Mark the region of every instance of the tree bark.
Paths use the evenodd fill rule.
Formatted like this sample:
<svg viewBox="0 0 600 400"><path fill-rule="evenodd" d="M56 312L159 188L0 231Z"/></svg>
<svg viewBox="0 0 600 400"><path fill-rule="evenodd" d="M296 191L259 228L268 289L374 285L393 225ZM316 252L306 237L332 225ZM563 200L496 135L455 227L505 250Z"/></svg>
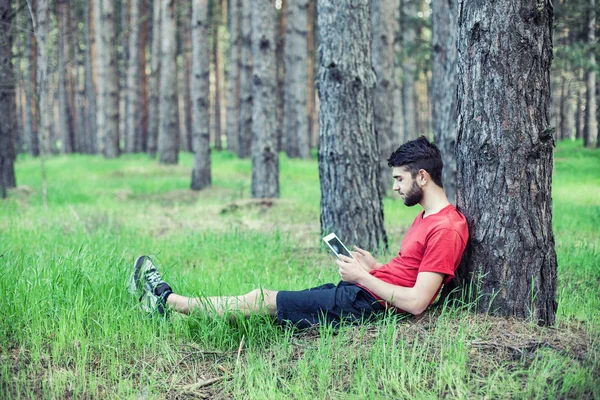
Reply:
<svg viewBox="0 0 600 400"><path fill-rule="evenodd" d="M315 25L316 21L315 4L313 1L309 1L308 8L308 30L307 34L308 42L308 60L307 64L308 74L307 86L308 100L308 127L311 140L311 148L317 148L319 135L318 128L318 114L316 104L315 77Z"/></svg>
<svg viewBox="0 0 600 400"><path fill-rule="evenodd" d="M238 154L238 138L240 122L240 55L241 49L240 44L240 30L241 0L231 0L231 4L229 9L230 51L228 82L227 109L226 116L226 125L227 151Z"/></svg>
<svg viewBox="0 0 600 400"><path fill-rule="evenodd" d="M38 52L37 61L37 86L38 105L38 124L40 132L41 146L41 151L45 154L49 154L51 149L50 142L50 113L47 94L48 88L48 59L46 51L47 47L48 11L48 4L49 0L38 0L36 12L37 24L35 31L36 35L36 40Z"/></svg>
<svg viewBox="0 0 600 400"><path fill-rule="evenodd" d="M279 162L277 149L276 136L277 116L276 118L277 96L276 91L277 87L275 27L276 26L275 9L272 5L270 0L257 0L252 8L252 84L253 101L252 118L252 198L268 198L279 197Z"/></svg>
<svg viewBox="0 0 600 400"><path fill-rule="evenodd" d="M368 0L346 0L334 2L326 0L318 0L319 53L318 89L320 101L319 127L320 131L319 156L319 171L321 187L321 229L323 235L333 232L349 245L356 244L371 250L387 248L387 236L384 228L383 209L378 185L379 165L379 156L373 124L373 92L375 84L375 75L371 66L371 20Z"/></svg>
<svg viewBox="0 0 600 400"><path fill-rule="evenodd" d="M185 11L187 17L182 19L182 31L184 52L182 50L183 64L183 113L184 117L181 138L181 150L184 151L192 152L194 148L193 129L193 122L192 86L191 82L192 78L192 31L194 24L192 17L193 12L191 7L193 5L186 2L185 7L191 6ZM207 38L202 39L207 41Z"/></svg>
<svg viewBox="0 0 600 400"><path fill-rule="evenodd" d="M65 61L65 57L67 42L64 38L68 32L67 27L68 26L65 0L61 0L57 3L58 35L58 86L59 108L59 128L61 140L61 152L65 154L69 154L73 152L73 145L69 120L69 113L67 101L67 84L66 80L67 74L67 65Z"/></svg>
<svg viewBox="0 0 600 400"><path fill-rule="evenodd" d="M161 35L162 29L161 24L162 20L161 11L161 0L154 0L152 35L151 68L151 74L149 80L150 91L148 121L148 154L154 158L156 154L158 146L158 137L160 118L159 120L160 110L160 78L161 74L160 70L161 64Z"/></svg>
<svg viewBox="0 0 600 400"><path fill-rule="evenodd" d="M141 16L140 37L139 48L137 49L139 64L141 75L139 79L140 85L139 93L138 120L137 124L139 131L136 137L136 143L134 147L136 152L147 152L148 128L148 77L146 71L146 52L148 32L148 19L150 14L146 5L146 1L142 1L140 11Z"/></svg>
<svg viewBox="0 0 600 400"><path fill-rule="evenodd" d="M179 122L177 88L177 69L176 46L176 13L177 5L176 0L163 0L161 11L162 26L161 35L161 60L164 61L161 65L160 90L160 119L159 144L160 162L164 164L175 164L178 162L179 142Z"/></svg>
<svg viewBox="0 0 600 400"><path fill-rule="evenodd" d="M595 54L596 45L595 40L596 9L595 10L596 0L589 0L589 9L587 15L587 40L590 47L588 58L588 65L590 66L586 72L585 78L586 84L586 95L585 100L586 102L583 131L584 147L596 147L597 138L598 136L597 129L596 100L595 89L596 91L596 76L595 69L596 65Z"/></svg>
<svg viewBox="0 0 600 400"><path fill-rule="evenodd" d="M104 35L104 41L105 73L106 95L105 111L106 115L106 139L104 157L109 158L118 157L120 153L119 140L120 125L119 114L120 102L119 77L119 73L117 53L117 37L115 29L115 16L113 0L103 0L102 11L102 25L101 30Z"/></svg>
<svg viewBox="0 0 600 400"><path fill-rule="evenodd" d="M106 151L106 133L107 131L106 120L107 87L106 80L106 62L105 39L103 35L103 29L102 20L103 10L102 11L103 2L108 0L94 0L93 7L94 31L96 54L96 88L97 92L96 105L96 126L97 152L104 155Z"/></svg>
<svg viewBox="0 0 600 400"><path fill-rule="evenodd" d="M210 155L209 108L209 39L210 24L208 10L208 0L194 0L192 14L192 80L193 108L192 112L193 118L193 132L194 164L192 173L191 190L200 190L210 185L211 181Z"/></svg>
<svg viewBox="0 0 600 400"><path fill-rule="evenodd" d="M26 34L25 49L25 54L26 64L24 84L25 88L25 136L28 153L35 157L39 156L39 140L37 132L35 128L35 111L37 102L36 87L36 73L36 53L33 49L34 43L34 36L30 33ZM25 21L22 25L27 28L32 32L34 32L30 14L28 9L24 16Z"/></svg>
<svg viewBox="0 0 600 400"><path fill-rule="evenodd" d="M433 112L433 127L434 139L441 152L443 162L442 179L445 192L450 202L456 205L456 157L455 153L456 141L456 93L457 87L456 64L456 45L458 29L457 24L457 0L439 0L431 3L432 11L432 93L431 97Z"/></svg>
<svg viewBox="0 0 600 400"><path fill-rule="evenodd" d="M469 223L470 241L457 274L465 291L473 285L478 310L530 320L552 326L557 308L555 299L557 266L552 227L552 209L551 186L554 142L549 117L553 9L550 1L520 3L509 0L493 2L471 2L462 0L459 4L458 68L457 175L457 204Z"/></svg>
<svg viewBox="0 0 600 400"><path fill-rule="evenodd" d="M404 128L404 141L416 139L418 135L417 108L416 93L416 63L412 54L416 47L416 29L414 20L417 16L417 0L403 0L401 13L403 34L403 53L402 62L403 76L402 95Z"/></svg>
<svg viewBox="0 0 600 400"><path fill-rule="evenodd" d="M140 131L138 123L139 121L139 99L140 77L140 65L138 56L140 11L141 0L130 0L130 24L129 45L129 56L127 66L127 102L126 125L125 134L127 139L126 142L125 152L132 153L141 150L141 142L138 138Z"/></svg>
<svg viewBox="0 0 600 400"><path fill-rule="evenodd" d="M14 70L12 64L12 49L13 41L12 32L13 14L10 0L0 0L0 81L2 84L0 87L0 114L2 117L0 120L0 197L6 198L6 188L12 188L16 186L16 182L14 170L14 162L16 157L15 150L14 132L16 125L15 81Z"/></svg>
<svg viewBox="0 0 600 400"><path fill-rule="evenodd" d="M84 89L86 106L85 119L85 126L87 141L88 142L86 153L97 154L97 126L96 122L97 114L96 101L97 97L94 88L94 72L93 53L92 49L96 46L94 35L93 36L95 22L92 13L96 13L96 9L92 11L92 7L96 2L84 1L85 50Z"/></svg>
<svg viewBox="0 0 600 400"><path fill-rule="evenodd" d="M286 6L286 35L284 59L285 63L284 103L283 112L284 130L286 137L286 154L292 158L310 158L310 148L308 124L307 93L308 69L307 71L308 51L307 29L308 21L308 0L288 0Z"/></svg>
<svg viewBox="0 0 600 400"><path fill-rule="evenodd" d="M402 83L403 79L402 60L403 49L402 20L401 5L403 0L397 0L394 15L396 29L394 37L394 81L393 102L394 102L393 127L392 140L395 145L398 146L405 140L404 120L404 111L402 91L403 87Z"/></svg>
<svg viewBox="0 0 600 400"><path fill-rule="evenodd" d="M277 24L276 47L277 83L277 117L276 140L278 153L283 150L284 146L283 128L284 106L284 89L285 85L284 81L285 77L285 63L284 58L286 38L286 12L287 2L283 1L281 3L281 7L278 11Z"/></svg>
<svg viewBox="0 0 600 400"><path fill-rule="evenodd" d="M374 127L378 145L380 166L378 179L380 191L383 197L391 188L391 180L387 160L398 145L393 139L393 130L394 110L393 106L394 80L394 43L395 25L394 16L395 0L382 0L371 3L371 25L373 34L372 45L372 63L376 78L376 84L374 92Z"/></svg>
<svg viewBox="0 0 600 400"><path fill-rule="evenodd" d="M214 127L215 149L219 151L222 150L221 113L221 99L222 93L221 84L222 78L219 43L219 35L220 17L219 19L221 5L215 4L213 7L212 23L213 27L213 52L215 84L214 121Z"/></svg>
<svg viewBox="0 0 600 400"><path fill-rule="evenodd" d="M252 33L251 16L251 11L253 7L251 0L242 0L241 17L241 58L240 81L240 104L238 142L238 156L241 158L247 158L251 155L252 135L252 114L253 104L252 81L252 44L251 37Z"/></svg>

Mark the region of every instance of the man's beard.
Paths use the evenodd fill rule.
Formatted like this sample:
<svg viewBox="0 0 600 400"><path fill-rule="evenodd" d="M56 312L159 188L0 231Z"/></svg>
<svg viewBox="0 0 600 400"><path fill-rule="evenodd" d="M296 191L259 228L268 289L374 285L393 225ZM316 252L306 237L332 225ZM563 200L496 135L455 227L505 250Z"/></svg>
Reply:
<svg viewBox="0 0 600 400"><path fill-rule="evenodd" d="M409 207L413 206L417 204L422 200L423 194L423 189L413 180L410 190L405 194L404 200L404 204Z"/></svg>

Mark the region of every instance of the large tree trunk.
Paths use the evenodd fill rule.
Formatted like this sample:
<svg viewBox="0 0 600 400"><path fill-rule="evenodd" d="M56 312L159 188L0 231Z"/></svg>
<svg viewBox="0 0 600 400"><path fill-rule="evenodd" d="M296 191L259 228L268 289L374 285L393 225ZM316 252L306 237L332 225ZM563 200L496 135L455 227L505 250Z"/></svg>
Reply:
<svg viewBox="0 0 600 400"><path fill-rule="evenodd" d="M25 52L26 64L24 84L25 86L25 136L27 148L30 155L35 157L39 155L39 142L37 129L34 129L36 102L36 81L36 54L33 50L33 35L26 33ZM27 27L33 32L33 27L29 13L22 13L25 21L22 26Z"/></svg>
<svg viewBox="0 0 600 400"><path fill-rule="evenodd" d="M160 162L164 164L175 164L178 162L179 142L179 122L177 88L176 27L176 12L177 7L176 0L165 0L162 4L161 13L162 18L161 43L161 62L160 93L160 120L159 143Z"/></svg>
<svg viewBox="0 0 600 400"><path fill-rule="evenodd" d="M13 14L10 0L0 0L0 81L2 84L0 87L0 114L2 117L0 120L0 197L6 198L6 188L11 188L16 186L16 182L14 170L14 162L16 157L15 150L14 133L16 125L15 80L12 62L12 46L13 42L12 33Z"/></svg>
<svg viewBox="0 0 600 400"><path fill-rule="evenodd" d="M277 85L275 28L276 24L275 9L272 5L270 0L259 0L252 8L252 84L253 101L252 120L252 180L251 189L253 198L268 198L279 197L279 163L276 138L277 117L276 113L277 101Z"/></svg>
<svg viewBox="0 0 600 400"><path fill-rule="evenodd" d="M192 14L192 80L193 108L192 112L193 118L194 164L192 173L191 190L200 190L210 185L211 181L210 155L209 108L209 38L210 23L208 15L208 0L194 0Z"/></svg>
<svg viewBox="0 0 600 400"><path fill-rule="evenodd" d="M470 241L457 274L467 291L471 284L478 294L475 298L478 310L525 319L548 325L554 324L556 308L555 298L557 266L552 227L552 209L551 186L554 142L549 117L553 9L549 0L543 2L502 0L493 3L461 1L459 11L458 63L457 180L457 204L469 223Z"/></svg>
<svg viewBox="0 0 600 400"><path fill-rule="evenodd" d="M307 68L308 54L308 45L307 36L308 0L288 0L286 6L286 34L284 58L285 62L285 73L283 118L284 122L283 129L286 135L286 154L290 157L310 158L310 148L308 124L307 93L308 72Z"/></svg>
<svg viewBox="0 0 600 400"><path fill-rule="evenodd" d="M402 98L404 126L404 141L415 139L418 135L417 108L416 83L416 62L413 53L416 46L417 31L414 20L417 15L417 0L402 0L401 22L403 33L402 43L403 47L402 67L403 71Z"/></svg>
<svg viewBox="0 0 600 400"><path fill-rule="evenodd" d="M319 158L319 171L321 187L321 229L323 234L334 232L349 245L356 244L368 249L387 248L387 236L384 228L381 196L378 188L379 156L373 124L373 92L375 85L375 75L371 66L371 20L368 0L341 0L336 2L318 0L319 53L318 87L320 102L319 125L320 129Z"/></svg>
<svg viewBox="0 0 600 400"><path fill-rule="evenodd" d="M240 28L241 0L232 0L230 4L229 13L230 49L227 104L226 123L227 150L234 153L238 153L238 138L240 122L240 55L241 49L240 44Z"/></svg>
<svg viewBox="0 0 600 400"><path fill-rule="evenodd" d="M117 53L117 37L115 29L115 21L116 15L114 11L114 5L112 0L103 0L102 17L102 25L101 30L104 35L104 45L105 69L106 99L105 107L106 119L106 140L104 156L108 158L118 157L120 152L119 141L120 122L119 117L120 98L119 81L119 73Z"/></svg>
<svg viewBox="0 0 600 400"><path fill-rule="evenodd" d="M589 0L589 10L587 14L587 40L590 47L588 58L588 65L592 66L586 72L585 78L586 88L586 92L585 103L586 101L583 131L584 147L595 147L598 135L597 130L596 99L595 91L596 87L595 58L596 45L595 40L595 32L596 12L595 8L596 0Z"/></svg>
<svg viewBox="0 0 600 400"><path fill-rule="evenodd" d="M138 124L139 120L139 99L140 77L140 65L138 56L139 36L139 21L141 2L140 0L130 0L130 25L129 48L129 56L127 66L127 101L126 126L125 133L126 137L125 144L125 151L129 153L140 151L140 146L141 142L138 138L140 131Z"/></svg>
<svg viewBox="0 0 600 400"><path fill-rule="evenodd" d="M457 19L457 0L439 0L431 3L432 11L432 86L433 130L435 142L440 150L443 162L442 179L445 191L450 202L456 204L456 157L455 153L456 141L456 90L457 86L456 65Z"/></svg>
<svg viewBox="0 0 600 400"><path fill-rule="evenodd" d="M161 10L161 0L154 0L152 35L151 64L151 74L149 79L150 93L149 103L148 136L148 153L151 157L155 157L158 146L159 118L160 96L160 85L161 49L161 34L162 30L161 25L162 21Z"/></svg>
<svg viewBox="0 0 600 400"><path fill-rule="evenodd" d="M240 104L238 142L238 156L245 159L251 155L252 129L252 111L253 107L252 78L252 42L251 37L252 33L251 16L251 12L253 5L251 0L242 0L241 17L241 58L240 81Z"/></svg>
<svg viewBox="0 0 600 400"><path fill-rule="evenodd" d="M394 10L397 6L396 0L382 0L371 3L371 25L373 34L372 45L372 63L376 78L376 85L374 93L374 127L378 145L380 168L378 180L382 197L391 187L391 178L387 160L398 145L393 139L393 116L394 112L393 95L395 86L394 81L394 37L395 31Z"/></svg>
<svg viewBox="0 0 600 400"><path fill-rule="evenodd" d="M73 152L73 145L69 121L69 113L67 101L67 84L66 80L67 74L67 65L65 61L65 57L67 42L64 37L68 34L67 25L68 27L66 7L67 7L66 0L59 0L57 5L58 33L58 86L59 108L59 128L61 140L61 152L68 154Z"/></svg>

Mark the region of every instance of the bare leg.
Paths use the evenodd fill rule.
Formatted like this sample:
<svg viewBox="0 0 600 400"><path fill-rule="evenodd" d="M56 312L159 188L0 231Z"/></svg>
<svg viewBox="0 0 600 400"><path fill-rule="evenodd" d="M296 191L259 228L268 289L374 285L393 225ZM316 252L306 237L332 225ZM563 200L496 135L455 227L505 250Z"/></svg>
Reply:
<svg viewBox="0 0 600 400"><path fill-rule="evenodd" d="M194 311L198 311L208 313L215 313L221 316L228 312L235 311L242 312L244 316L248 316L253 313L270 315L275 316L277 313L276 299L277 291L256 289L245 295L241 296L221 296L201 298L191 298L178 295L174 293L168 296L166 304L176 311L184 314L188 314Z"/></svg>

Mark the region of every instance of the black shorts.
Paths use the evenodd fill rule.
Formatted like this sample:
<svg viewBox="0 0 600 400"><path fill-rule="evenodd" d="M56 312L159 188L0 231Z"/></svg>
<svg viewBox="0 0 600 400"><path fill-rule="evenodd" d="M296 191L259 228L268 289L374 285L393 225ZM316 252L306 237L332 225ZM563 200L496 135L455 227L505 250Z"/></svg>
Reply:
<svg viewBox="0 0 600 400"><path fill-rule="evenodd" d="M306 328L320 324L329 324L338 325L342 320L353 323L370 319L385 310L385 306L367 291L353 284L341 281L337 286L331 283L313 288L300 291L279 291L276 298L277 306L277 319L280 324L291 324L301 328Z"/></svg>

